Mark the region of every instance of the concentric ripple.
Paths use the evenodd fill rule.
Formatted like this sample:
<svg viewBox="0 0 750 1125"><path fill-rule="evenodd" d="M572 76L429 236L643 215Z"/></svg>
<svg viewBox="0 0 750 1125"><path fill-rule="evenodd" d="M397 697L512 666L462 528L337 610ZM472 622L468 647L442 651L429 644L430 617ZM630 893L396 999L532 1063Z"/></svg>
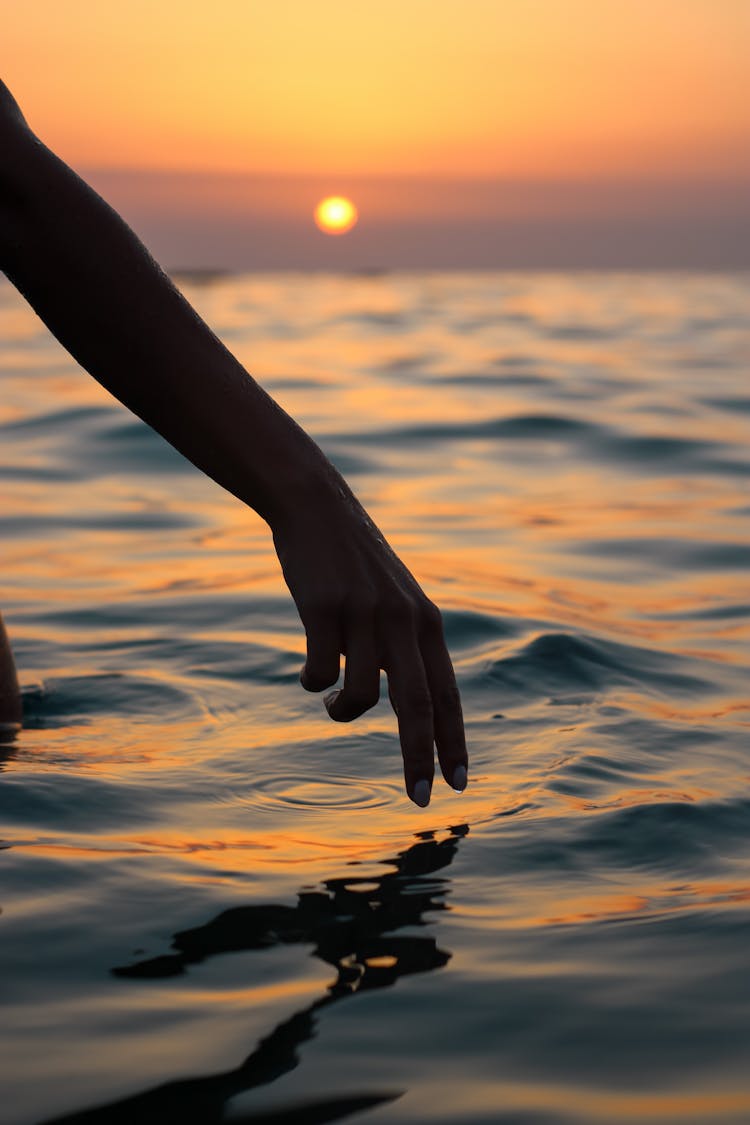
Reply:
<svg viewBox="0 0 750 1125"><path fill-rule="evenodd" d="M351 776L327 777L323 779L313 774L296 773L292 774L276 773L254 778L246 791L232 791L231 801L258 808L294 809L311 812L323 812L337 810L356 810L381 808L395 803L401 799L401 790L397 785L380 782L374 782Z"/></svg>

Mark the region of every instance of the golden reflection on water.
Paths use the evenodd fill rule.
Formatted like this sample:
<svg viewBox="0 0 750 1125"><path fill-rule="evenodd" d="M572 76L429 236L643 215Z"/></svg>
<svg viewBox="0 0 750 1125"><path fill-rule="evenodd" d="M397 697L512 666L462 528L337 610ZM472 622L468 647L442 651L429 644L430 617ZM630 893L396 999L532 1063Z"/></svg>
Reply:
<svg viewBox="0 0 750 1125"><path fill-rule="evenodd" d="M700 348L679 332L686 313L728 322L701 345L707 362L744 363L748 346L730 325L740 314L737 293L721 279L667 283L653 279L469 278L248 278L188 291L233 350L341 464L381 528L444 612L464 696L473 760L468 793L457 798L437 778L427 814L404 800L394 719L385 703L352 727L335 727L296 681L305 645L264 524L211 482L171 461L41 332L29 311L9 297L0 312L0 354L3 491L3 606L17 647L30 721L18 739L0 748L3 781L32 779L42 802L6 832L18 863L45 860L94 879L152 880L185 893L271 901L348 873L374 879L421 834L470 824L474 851L456 879L445 912L456 931L501 947L509 934L648 922L743 909L750 900L747 868L677 877L668 852L598 869L596 847L560 871L515 868L514 840L565 850L567 831L585 833L620 813L659 806L715 809L716 823L749 780L721 739L750 726L746 646L750 621L735 609L750 600L746 568L722 560L720 544L734 550L746 534L747 496L739 446L747 447L747 415L706 405L712 376L687 362ZM636 1092L576 1084L493 1082L480 1072L454 1092L436 1076L430 1096L450 1124L484 1110L568 1112L581 1120L707 1121L750 1110L746 1091ZM248 1006L285 999L307 1004L321 991L317 979L194 989L195 1004ZM54 785L70 783L81 805L59 822ZM602 650L556 648L550 637L599 640ZM558 972L552 947L547 964L517 963L516 974ZM392 955L380 951L365 961L372 972L394 969ZM481 977L492 970L465 957L460 971ZM578 661L581 683L571 687L559 672ZM649 446L643 439L676 437L696 444ZM44 910L44 893L29 893L28 915ZM24 909L17 889L8 908Z"/></svg>

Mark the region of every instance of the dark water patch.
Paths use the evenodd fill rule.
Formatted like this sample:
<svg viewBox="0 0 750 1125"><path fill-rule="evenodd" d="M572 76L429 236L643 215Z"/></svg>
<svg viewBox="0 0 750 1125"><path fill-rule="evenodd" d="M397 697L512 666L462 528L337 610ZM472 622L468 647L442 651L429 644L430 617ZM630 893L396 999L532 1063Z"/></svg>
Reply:
<svg viewBox="0 0 750 1125"><path fill-rule="evenodd" d="M437 358L434 353L426 352L415 352L394 357L378 364L377 369L382 372L395 374L408 373L413 375L433 364Z"/></svg>
<svg viewBox="0 0 750 1125"><path fill-rule="evenodd" d="M538 361L534 356L518 353L510 353L497 356L492 361L496 366L513 369L530 367L535 365Z"/></svg>
<svg viewBox="0 0 750 1125"><path fill-rule="evenodd" d="M750 545L745 543L727 542L716 542L718 543L693 545L686 552L689 565L695 569L715 570L734 569L744 570L750 568Z"/></svg>
<svg viewBox="0 0 750 1125"><path fill-rule="evenodd" d="M560 776L576 778L609 784L621 784L624 777L631 775L633 771L632 763L615 760L599 753L589 753L567 762L560 772Z"/></svg>
<svg viewBox="0 0 750 1125"><path fill-rule="evenodd" d="M0 823L16 828L26 826L35 838L50 834L56 838L62 830L70 830L77 835L102 830L109 833L114 825L121 824L129 828L142 823L153 824L163 820L163 805L175 796L171 788L159 789L154 782L149 784L148 799L144 799L143 784L128 783L122 776L111 780L61 769L54 772L32 774L8 773L0 776Z"/></svg>
<svg viewBox="0 0 750 1125"><path fill-rule="evenodd" d="M697 543L690 540L648 538L592 540L576 544L567 544L566 548L588 556L604 558L645 560L674 570L689 569L700 571L745 569L750 567L750 545L738 542Z"/></svg>
<svg viewBox="0 0 750 1125"><path fill-rule="evenodd" d="M686 318L683 331L691 337L694 333L700 335L717 331L740 329L747 329L747 321L734 316L696 316Z"/></svg>
<svg viewBox="0 0 750 1125"><path fill-rule="evenodd" d="M461 386L499 388L516 388L548 386L554 384L555 380L548 376L529 374L497 373L490 372L486 373L456 373L430 376L426 381L442 386Z"/></svg>
<svg viewBox="0 0 750 1125"><path fill-rule="evenodd" d="M103 663L119 668L112 676L131 676L148 661L150 667L197 680L223 681L224 685L260 685L297 684L303 657L291 646L287 649L278 644L262 644L254 641L250 632L245 640L173 637L173 629L179 631L179 615L171 627L168 621L159 625L145 618L135 618L129 622L136 631L157 630L156 635L125 642L120 634L126 623L123 617L109 623L97 622L93 630L71 612L67 620L89 637L84 643L52 644L23 638L16 647L19 665L26 669L45 668L70 660L72 647L78 664ZM191 701L190 691L145 677L145 685L137 689L130 684L117 691L114 684L107 684L100 705L90 700L79 709L78 702L88 680L102 678L98 672L91 677L81 676L81 691L76 691L73 698L59 699L57 686L47 679L43 689L28 687L27 727L63 726L87 721L86 716L94 711L107 713L127 704L119 696L126 694L133 709L141 707L143 720L158 718L171 721L186 717L175 698L173 707L169 702L170 690ZM197 701L193 699L187 711L194 716L200 711ZM237 707L246 705L245 696L237 698ZM107 639L97 642L90 639L98 633ZM40 697L40 690L44 696L54 691L52 701ZM196 683L196 690L203 695L207 689ZM114 627L119 631L114 640L109 633Z"/></svg>
<svg viewBox="0 0 750 1125"><path fill-rule="evenodd" d="M701 694L714 688L712 682L682 670L692 665L687 659L655 650L631 646L588 636L560 633L545 633L535 638L519 651L491 663L479 676L501 687L509 699L550 696L569 691L607 692L616 686L636 686L648 692L655 690L667 694Z"/></svg>
<svg viewBox="0 0 750 1125"><path fill-rule="evenodd" d="M264 335L273 340L279 340L290 341L303 339L311 335L312 329L304 324L296 323L292 320L283 320L277 317L272 317L263 322L261 329ZM247 342L247 328L240 325L236 329L236 337ZM222 338L226 333L222 327L221 332Z"/></svg>
<svg viewBox="0 0 750 1125"><path fill-rule="evenodd" d="M732 413L750 413L750 397L739 396L737 397L715 398L705 398L698 401L705 405Z"/></svg>
<svg viewBox="0 0 750 1125"><path fill-rule="evenodd" d="M717 1115L685 1112L687 1071L695 1082L731 1063L731 1074L740 1074L749 1044L745 1012L749 989L742 969L740 919L727 922L712 972L706 943L711 938L696 919L680 915L653 920L633 916L573 925L548 923L544 927L502 936L510 958L532 959L539 969L521 980L500 962L482 997L478 996L474 1025L478 1052L483 1042L494 1044L495 1073L513 1083L525 1075L536 1086L540 1060L559 1091L577 1084L585 1091L583 1112L570 1118L576 1125L667 1121L714 1125L727 1120L719 1107ZM642 1107L652 1092L666 1089L670 1091L669 1099L656 1096L653 1115ZM624 1076L638 1074L635 1100L629 1106L621 1092L633 1089ZM600 1100L609 1082L613 1089L612 1102ZM679 1117L663 1110L670 1103L680 1105ZM730 1120L736 1125L743 1119L733 1114ZM732 997L732 979L737 989Z"/></svg>
<svg viewBox="0 0 750 1125"><path fill-rule="evenodd" d="M592 861L634 869L688 871L693 874L700 870L720 868L726 859L741 855L750 856L750 798L737 798L733 800L696 802L668 801L641 804L582 818L576 822L572 847L590 856Z"/></svg>
<svg viewBox="0 0 750 1125"><path fill-rule="evenodd" d="M58 438L69 435L74 430L77 434L82 429L88 430L118 414L117 407L76 407L67 409L58 409L24 418L16 419L0 424L0 433L11 436L18 433L26 437L53 435Z"/></svg>
<svg viewBox="0 0 750 1125"><path fill-rule="evenodd" d="M149 473L175 473L198 472L190 462L163 438L141 420L129 417L123 413L121 417L127 419L100 429L72 453L77 464L84 467L92 478L110 475L114 471L138 474Z"/></svg>
<svg viewBox="0 0 750 1125"><path fill-rule="evenodd" d="M633 393L633 382L607 374L599 374L594 371L573 369L570 373L563 371L555 380L555 394L562 398L595 403L604 399Z"/></svg>
<svg viewBox="0 0 750 1125"><path fill-rule="evenodd" d="M619 432L612 428L567 415L528 414L479 421L443 422L363 431L350 439L358 444L374 444L386 449L398 444L406 446L476 440L566 442L575 447L575 456L600 465L610 463L633 473L688 473L697 475L750 476L750 457L733 458L727 455L727 447L711 441L662 435L636 435ZM332 433L319 439L327 444L342 440L341 433Z"/></svg>
<svg viewBox="0 0 750 1125"><path fill-rule="evenodd" d="M693 417L694 413L692 408L668 401L651 398L641 405L633 405L633 415L644 414L649 417L661 416L669 419Z"/></svg>
<svg viewBox="0 0 750 1125"><path fill-rule="evenodd" d="M530 313L525 312L518 310L508 310L500 312L497 319L515 325L533 325L536 321L536 317Z"/></svg>
<svg viewBox="0 0 750 1125"><path fill-rule="evenodd" d="M21 537L29 539L45 538L52 532L67 530L99 530L124 532L137 531L163 531L201 526L202 522L186 512L145 510L147 511L117 511L99 515L78 514L69 516L40 514L29 516L16 516L0 517L0 533L8 537Z"/></svg>
<svg viewBox="0 0 750 1125"><path fill-rule="evenodd" d="M326 389L338 387L339 383L333 383L329 377L324 378L310 375L296 377L278 376L264 376L262 380L264 387L279 390L287 390Z"/></svg>
<svg viewBox="0 0 750 1125"><path fill-rule="evenodd" d="M605 739L613 744L612 756L618 755L625 769L648 773L673 766L676 754L681 757L682 762L700 760L703 754L715 754L718 748L727 742L727 733L718 728L695 722L673 722L623 714L617 714L615 722L595 722L588 729L588 734L596 738Z"/></svg>
<svg viewBox="0 0 750 1125"><path fill-rule="evenodd" d="M227 682L259 685L298 684L302 658L298 653L250 643L238 643L234 648L224 645L207 645L203 647L202 657L186 667L185 674L200 677L220 677Z"/></svg>
<svg viewBox="0 0 750 1125"><path fill-rule="evenodd" d="M547 326L544 330L544 335L550 339L580 341L598 341L611 340L621 336L628 331L628 325L613 327L602 327L580 323L578 324L564 324Z"/></svg>
<svg viewBox="0 0 750 1125"><path fill-rule="evenodd" d="M527 625L510 618L502 618L498 616L465 610L445 610L442 614L446 639L450 649L465 650L498 638L517 636Z"/></svg>
<svg viewBox="0 0 750 1125"><path fill-rule="evenodd" d="M601 464L613 463L626 470L642 475L678 472L682 475L750 476L750 458L743 451L739 457L727 454L736 447L705 440L675 437L671 435L632 435L601 427L599 434L592 434L588 448L582 447L580 453Z"/></svg>
<svg viewBox="0 0 750 1125"><path fill-rule="evenodd" d="M605 439L596 451L602 459L613 458L623 463L633 465L646 464L650 469L662 462L670 462L670 469L675 462L683 463L688 462L699 455L720 450L716 443L697 439L683 438L670 435L632 435L609 431L603 435Z"/></svg>
<svg viewBox="0 0 750 1125"><path fill-rule="evenodd" d="M128 626L137 629L166 626L174 627L175 636L185 639L191 628L219 629L223 627L239 630L277 629L284 624L296 623L291 599L269 597L254 599L248 595L224 594L212 591L209 596L203 593L168 596L157 595L134 598L122 603L103 603L80 606L73 609L24 614L25 620L55 623L77 628L98 630L105 628Z"/></svg>
<svg viewBox="0 0 750 1125"><path fill-rule="evenodd" d="M701 474L714 475L721 477L739 477L744 478L750 476L750 458L744 460L724 458L701 458L694 464L694 469Z"/></svg>
<svg viewBox="0 0 750 1125"><path fill-rule="evenodd" d="M381 444L403 441L427 441L431 442L495 438L508 439L557 439L573 438L597 432L598 427L582 420L560 415L528 415L492 419L474 422L442 423L393 428L387 430L367 431L357 436L357 441Z"/></svg>
<svg viewBox="0 0 750 1125"><path fill-rule="evenodd" d="M365 309L350 312L329 318L325 323L324 327L349 324L382 330L387 333L399 331L406 331L410 326L410 320L407 314L398 311L380 312Z"/></svg>
<svg viewBox="0 0 750 1125"><path fill-rule="evenodd" d="M227 270L212 268L193 268L191 269L181 269L170 272L170 277L177 286L184 284L205 288L212 287L225 280L232 278L233 274Z"/></svg>
<svg viewBox="0 0 750 1125"><path fill-rule="evenodd" d="M572 693L553 697L547 700L547 705L557 707L575 707L577 708L589 706L597 697L593 694L580 694Z"/></svg>
<svg viewBox="0 0 750 1125"><path fill-rule="evenodd" d="M704 620L723 620L742 619L750 617L750 603L738 603L736 604L725 604L700 608L696 607L677 612L644 614L643 616L651 620L669 620L680 621L693 620L697 621Z"/></svg>
<svg viewBox="0 0 750 1125"><path fill-rule="evenodd" d="M268 685L296 683L303 657L294 650L256 643L250 638L243 640L181 637L155 635L127 640L122 638L118 627L118 636L114 640L105 627L105 640L76 641L74 647L76 659L88 665L103 662L118 669L118 675L130 675L148 667L181 679L195 680L194 690L213 714L217 705L222 712L251 706L249 694L237 692L233 685ZM24 637L17 647L18 661L25 669L44 668L70 658L72 645L35 644ZM27 726L69 725L70 716L64 713L59 722L46 717L41 721L30 718ZM39 687L28 687L29 713L37 714ZM153 700L150 710L151 718L173 718L155 707ZM102 712L110 711L105 697L101 706ZM189 684L186 693L189 697L194 685ZM177 691L184 690L170 681Z"/></svg>
<svg viewBox="0 0 750 1125"><path fill-rule="evenodd" d="M373 458L369 458L355 452L336 446L335 442L331 443L325 441L325 454L343 476L372 474L379 472L387 471L387 467Z"/></svg>
<svg viewBox="0 0 750 1125"><path fill-rule="evenodd" d="M703 474L744 477L750 475L750 458L743 453L738 459L727 455L727 446L711 441L662 435L637 435L625 433L572 416L556 414L527 414L474 421L434 423L365 431L351 437L352 442L374 444L386 450L400 443L405 446L475 440L568 442L574 448L576 457L601 465L610 463L636 474L660 473ZM322 442L334 444L343 438L339 432L320 437Z"/></svg>
<svg viewBox="0 0 750 1125"><path fill-rule="evenodd" d="M573 879L579 890L593 880L600 884L606 870L665 872L689 882L700 874L726 872L727 861L750 860L750 800L742 795L728 800L698 799L657 790L652 786L639 789L626 779L627 798L593 799L577 815L516 817L507 818L496 812L484 830L502 851L502 867L506 877L518 875L525 880L539 880L546 886L550 877ZM622 789L623 780L605 776L596 780L598 788ZM554 777L547 786L550 793L576 791L576 786L556 785Z"/></svg>
<svg viewBox="0 0 750 1125"><path fill-rule="evenodd" d="M725 355L696 355L689 353L675 357L673 364L677 370L683 369L694 370L722 370L729 369L735 366L735 361Z"/></svg>
<svg viewBox="0 0 750 1125"><path fill-rule="evenodd" d="M16 481L39 482L54 484L58 483L71 482L83 479L84 474L73 471L67 466L63 464L53 467L26 465L0 465L0 479Z"/></svg>
<svg viewBox="0 0 750 1125"><path fill-rule="evenodd" d="M172 721L197 716L201 710L191 696L171 683L126 673L98 673L85 676L54 677L23 691L24 728L39 729L76 725L90 721L92 716L118 714L132 722Z"/></svg>

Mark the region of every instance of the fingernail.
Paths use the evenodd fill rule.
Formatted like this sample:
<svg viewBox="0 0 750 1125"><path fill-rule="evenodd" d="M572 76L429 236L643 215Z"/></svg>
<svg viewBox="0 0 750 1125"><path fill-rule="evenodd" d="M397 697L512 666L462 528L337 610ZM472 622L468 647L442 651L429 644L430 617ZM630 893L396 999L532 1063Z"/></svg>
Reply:
<svg viewBox="0 0 750 1125"><path fill-rule="evenodd" d="M452 786L455 792L460 793L465 790L467 783L467 770L465 765L458 765L454 771L452 781Z"/></svg>
<svg viewBox="0 0 750 1125"><path fill-rule="evenodd" d="M341 693L341 689L331 691L328 695L324 696L324 703L327 709L330 709L330 707L335 701Z"/></svg>
<svg viewBox="0 0 750 1125"><path fill-rule="evenodd" d="M425 778L415 783L412 800L420 807L427 807L430 801L430 784Z"/></svg>

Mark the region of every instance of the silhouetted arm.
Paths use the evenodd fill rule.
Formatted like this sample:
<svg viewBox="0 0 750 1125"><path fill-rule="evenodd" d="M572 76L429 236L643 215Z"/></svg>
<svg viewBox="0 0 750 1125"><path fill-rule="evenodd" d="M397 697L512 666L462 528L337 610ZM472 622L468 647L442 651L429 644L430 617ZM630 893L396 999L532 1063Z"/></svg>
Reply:
<svg viewBox="0 0 750 1125"><path fill-rule="evenodd" d="M466 753L459 697L438 611L385 541L341 477L310 437L263 391L193 310L120 217L30 131L9 91L0 82L0 266L67 350L108 390L212 478L259 513L269 523L283 572L307 633L307 659L300 678L306 689L319 692L337 682L341 653L347 654L344 687L325 702L332 719L349 722L374 705L379 696L379 668L385 669L398 718L407 790L417 803L426 805L434 771L434 743L447 781L460 789L465 785Z"/></svg>

